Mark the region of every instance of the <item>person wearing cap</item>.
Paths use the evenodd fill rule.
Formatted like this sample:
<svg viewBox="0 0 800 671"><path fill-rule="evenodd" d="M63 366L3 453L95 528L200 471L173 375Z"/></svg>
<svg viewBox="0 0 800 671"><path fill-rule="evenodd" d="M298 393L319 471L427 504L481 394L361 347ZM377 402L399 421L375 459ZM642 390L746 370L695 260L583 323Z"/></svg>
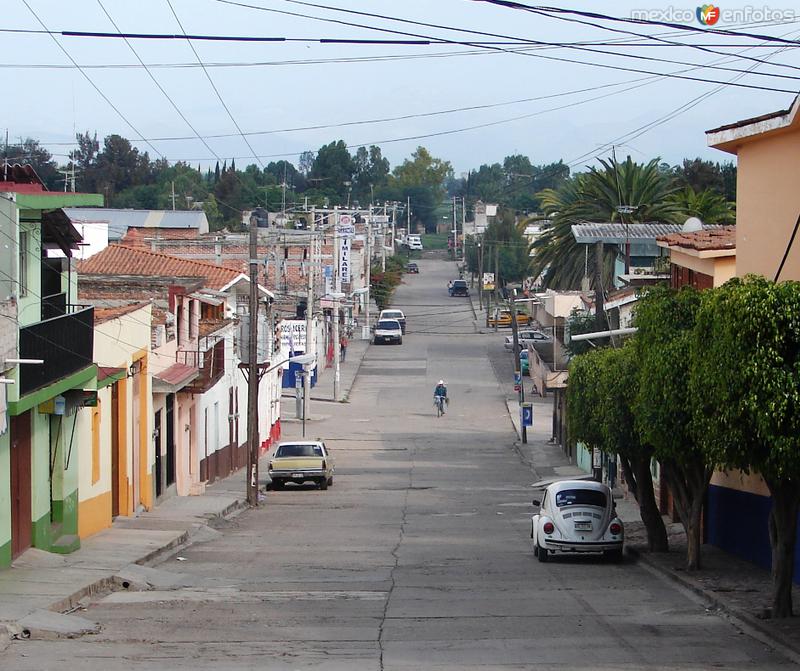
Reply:
<svg viewBox="0 0 800 671"><path fill-rule="evenodd" d="M434 402L436 402L438 397L441 397L443 400L443 409L445 404L448 400L447 395L447 388L443 380L440 379L434 391Z"/></svg>

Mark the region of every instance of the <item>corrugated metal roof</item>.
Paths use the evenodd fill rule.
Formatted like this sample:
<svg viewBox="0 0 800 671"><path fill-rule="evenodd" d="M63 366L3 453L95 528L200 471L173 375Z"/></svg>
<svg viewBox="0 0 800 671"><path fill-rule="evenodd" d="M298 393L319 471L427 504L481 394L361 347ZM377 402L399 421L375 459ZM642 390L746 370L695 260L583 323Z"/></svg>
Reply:
<svg viewBox="0 0 800 671"><path fill-rule="evenodd" d="M125 235L130 227L137 228L188 228L197 229L199 233L207 233L209 229L208 222L205 212L198 210L189 211L120 209L108 208L64 208L64 211L74 223L86 223L97 222L108 223L109 233L109 240L119 240Z"/></svg>
<svg viewBox="0 0 800 671"><path fill-rule="evenodd" d="M635 242L654 242L658 237L681 232L683 225L656 223L633 224L607 223L587 223L572 225L571 229L576 242L580 244L587 244L599 242L614 244L621 244L628 241ZM704 230L712 230L720 227L713 224L713 226L704 226Z"/></svg>

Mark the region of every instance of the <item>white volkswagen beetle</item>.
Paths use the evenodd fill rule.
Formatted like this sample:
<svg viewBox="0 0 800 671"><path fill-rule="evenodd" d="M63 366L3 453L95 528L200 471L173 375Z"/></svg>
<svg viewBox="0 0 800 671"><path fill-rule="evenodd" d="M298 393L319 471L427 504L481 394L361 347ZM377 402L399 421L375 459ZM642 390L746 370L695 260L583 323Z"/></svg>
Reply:
<svg viewBox="0 0 800 671"><path fill-rule="evenodd" d="M547 562L550 553L602 553L604 557L616 561L622 560L624 529L621 520L617 517L611 491L605 484L592 481L573 481L567 480L553 483L546 487L541 501L533 500L534 505L539 505L539 512L531 517L531 536L534 546L534 553L541 562Z"/></svg>

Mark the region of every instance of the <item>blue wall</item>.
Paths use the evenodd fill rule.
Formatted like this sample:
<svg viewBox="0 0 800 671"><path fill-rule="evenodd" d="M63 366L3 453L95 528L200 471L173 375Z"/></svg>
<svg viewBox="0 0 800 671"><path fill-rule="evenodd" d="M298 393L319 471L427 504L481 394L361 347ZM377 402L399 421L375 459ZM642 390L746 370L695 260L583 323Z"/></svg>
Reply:
<svg viewBox="0 0 800 671"><path fill-rule="evenodd" d="M771 570L771 552L768 528L768 518L771 507L771 498L715 485L710 485L706 513L706 524L707 542L743 559L750 561L767 570ZM796 548L794 574L794 582L800 584L800 548Z"/></svg>

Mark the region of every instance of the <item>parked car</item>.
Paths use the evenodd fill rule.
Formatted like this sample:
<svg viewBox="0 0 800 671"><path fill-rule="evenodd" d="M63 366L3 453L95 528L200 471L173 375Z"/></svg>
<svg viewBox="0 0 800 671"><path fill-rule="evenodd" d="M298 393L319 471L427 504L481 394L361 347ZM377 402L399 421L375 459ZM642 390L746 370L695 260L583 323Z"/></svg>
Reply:
<svg viewBox="0 0 800 671"><path fill-rule="evenodd" d="M529 354L527 350L523 350L519 352L520 364L520 370L522 375L528 374L529 370Z"/></svg>
<svg viewBox="0 0 800 671"><path fill-rule="evenodd" d="M406 244L410 250L423 250L423 244L420 235L414 234L409 234L406 239Z"/></svg>
<svg viewBox="0 0 800 671"><path fill-rule="evenodd" d="M466 280L461 279L451 280L448 291L450 296L469 296L469 289Z"/></svg>
<svg viewBox="0 0 800 671"><path fill-rule="evenodd" d="M406 330L406 318L402 310L394 309L386 309L381 311L378 320L380 321L386 319L393 320L397 320L400 324L404 334Z"/></svg>
<svg viewBox="0 0 800 671"><path fill-rule="evenodd" d="M502 309L495 312L489 319L489 326L508 327L512 326L512 318L511 311L507 309ZM528 325L532 317L523 311L518 309L517 312L517 322L518 326Z"/></svg>
<svg viewBox="0 0 800 671"><path fill-rule="evenodd" d="M322 440L300 440L279 443L269 463L268 472L272 480L272 488L279 488L288 483L302 484L307 481L315 482L323 491L333 484L334 468L334 458Z"/></svg>
<svg viewBox="0 0 800 671"><path fill-rule="evenodd" d="M565 480L553 483L546 487L541 501L533 500L534 505L539 505L539 512L531 517L531 534L535 554L541 562L546 562L552 553L600 553L605 557L618 562L623 558L624 528L621 520L617 517L611 491L607 485L593 481Z"/></svg>
<svg viewBox="0 0 800 671"><path fill-rule="evenodd" d="M409 273L418 274L420 271L417 263L412 262L407 264L406 268L406 272Z"/></svg>
<svg viewBox="0 0 800 671"><path fill-rule="evenodd" d="M518 333L518 349L525 349L528 344L545 344L553 342L551 336L538 330L520 330ZM513 348L513 335L506 335L504 342L504 348L510 352Z"/></svg>
<svg viewBox="0 0 800 671"><path fill-rule="evenodd" d="M378 344L395 343L401 346L403 334L401 324L395 319L380 319L376 325L373 338L374 344Z"/></svg>

